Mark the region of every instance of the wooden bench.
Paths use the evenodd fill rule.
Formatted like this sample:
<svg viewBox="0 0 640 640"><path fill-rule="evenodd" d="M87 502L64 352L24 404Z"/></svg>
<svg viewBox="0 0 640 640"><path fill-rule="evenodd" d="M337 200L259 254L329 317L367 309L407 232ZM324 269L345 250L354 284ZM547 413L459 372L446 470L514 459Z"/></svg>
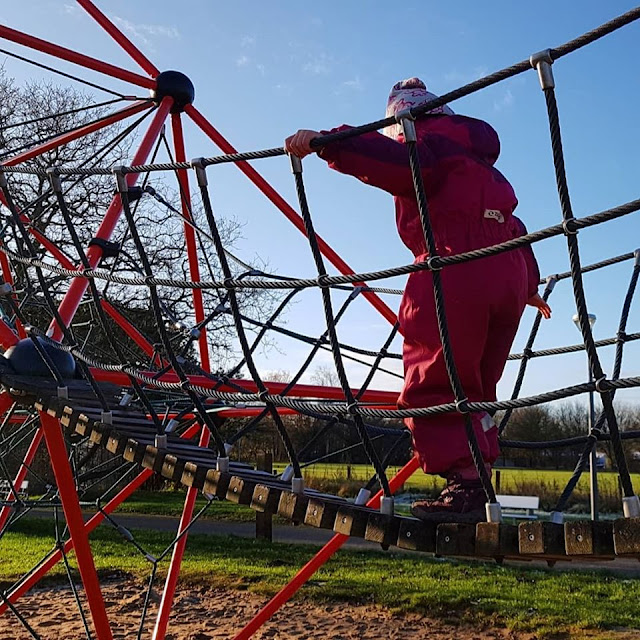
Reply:
<svg viewBox="0 0 640 640"><path fill-rule="evenodd" d="M13 495L11 489L11 484L6 480L0 480L0 499L6 498L7 495ZM27 497L28 491L29 481L23 480L19 488L15 487L18 493L22 497Z"/></svg>
<svg viewBox="0 0 640 640"><path fill-rule="evenodd" d="M508 517L533 520L538 518L535 512L539 507L539 497L535 496L496 495L497 500L501 506L503 515Z"/></svg>

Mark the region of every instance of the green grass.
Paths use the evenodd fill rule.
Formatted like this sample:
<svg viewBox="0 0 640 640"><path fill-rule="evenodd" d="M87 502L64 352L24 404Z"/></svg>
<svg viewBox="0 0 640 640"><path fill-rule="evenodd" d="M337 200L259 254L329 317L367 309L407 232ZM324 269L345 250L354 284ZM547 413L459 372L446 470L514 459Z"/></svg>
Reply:
<svg viewBox="0 0 640 640"><path fill-rule="evenodd" d="M116 512L180 517L183 509L186 493L183 489L176 491L138 491L118 507ZM238 522L250 522L255 520L255 511L245 506L226 501L217 501L203 514L202 518ZM207 500L199 494L196 500L195 513L207 504Z"/></svg>
<svg viewBox="0 0 640 640"><path fill-rule="evenodd" d="M343 550L327 563L300 592L299 596L317 601L347 601L351 603L377 603L399 612L415 612L453 622L457 621L485 625L505 625L513 629L536 632L540 639L559 632L569 633L576 638L584 637L579 630L621 628L640 629L640 580L593 572L573 572L437 560L427 557L399 553ZM282 587L313 554L316 549L302 545L270 544L254 540L191 534L189 538L182 573L183 583L248 590L270 595ZM0 582L6 587L53 547L50 522L25 518L3 538ZM91 536L97 569L103 574L121 571L141 580L149 576L150 564L110 528L100 527ZM151 531L134 531L136 539L147 551L157 556L172 541L169 534ZM59 565L52 573L61 577L62 571Z"/></svg>

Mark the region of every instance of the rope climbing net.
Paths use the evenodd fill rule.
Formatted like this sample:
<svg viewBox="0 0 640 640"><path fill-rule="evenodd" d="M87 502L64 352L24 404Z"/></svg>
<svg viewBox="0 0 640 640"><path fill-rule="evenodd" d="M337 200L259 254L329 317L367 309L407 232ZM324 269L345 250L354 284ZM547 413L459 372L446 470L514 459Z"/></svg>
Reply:
<svg viewBox="0 0 640 640"><path fill-rule="evenodd" d="M474 555L559 557L570 553L564 530L560 549L556 538L566 506L598 442L610 443L623 494L624 520L609 537L606 548L581 553L591 556L640 553L637 540L628 541L640 512L625 454L624 440L640 438L640 432L620 430L613 402L615 391L640 386L640 377L621 377L624 345L640 337L626 330L640 270L639 250L584 266L580 258L577 232L638 211L640 199L580 218L574 216L568 189L552 66L557 60L640 18L640 9L633 10L568 43L546 51L398 115L314 139L315 149L397 123L402 126L428 257L425 261L356 274L314 229L300 159L290 157L299 211L294 210L248 162L286 155L282 147L239 154L193 105L193 88L186 75L160 71L88 0L77 1L131 56L148 75L141 76L0 25L2 38L152 91L152 99L127 96L4 50L0 52L115 95L107 101L66 110L63 115L95 113L66 131L8 150L0 163L0 264L2 271L0 338L6 357L0 364L4 418L0 426L0 475L7 489L0 504L0 540L34 509L49 509L53 516L55 547L25 576L0 592L0 612L10 612L33 637L39 637L19 608L18 599L60 560L65 564L88 638L92 632L66 556L74 549L97 638L110 638L111 632L87 536L100 522L107 522L150 562L152 572L137 637L142 635L160 562L173 556L153 637L164 637L188 530L217 500L225 498L344 534L446 555L465 554L462 536L437 538L439 528L395 515L392 495L418 467L412 459L391 479L387 470L409 450L409 436L400 419L458 412L464 421L470 450L487 496L487 522L472 530ZM545 98L562 222L496 245L452 256L438 256L416 145L414 121L433 109L532 69L537 71ZM521 362L510 399L497 401L468 401L451 348L441 270L524 247L565 235L571 270L543 279L545 301L559 281L570 280L583 344L533 351L542 316L536 316L522 352L508 358ZM514 410L587 393L599 393L603 410L584 436L552 441L500 441L503 448L581 447L575 469L555 506L550 527L534 528L543 547L532 549L532 528L508 538L491 480L485 468L471 420L473 412L500 413L499 431L502 435ZM231 253L223 221L215 214L209 177L219 165L236 164L306 237L317 275L306 279L273 273ZM403 293L383 281L419 271L431 271L439 330L453 401L436 406L397 409L397 393L370 388L379 373L400 378L394 366L403 357L392 349L399 330L396 315L382 298ZM190 487L179 530L171 544L159 555L148 552L113 514L113 510L155 473ZM592 336L582 274L624 262L633 265L615 337L598 341ZM305 487L303 468L358 448L376 472L352 502ZM527 367L531 359L586 350L593 381L520 398ZM390 324L384 343L367 349L340 341L337 328L356 300L370 303ZM255 356L272 335L288 337L309 349L300 367L285 383L264 380ZM326 326L319 337L290 329L282 319L290 305L308 292L318 292ZM256 438L266 426L276 433L288 465L278 475L255 470L241 448L254 453ZM47 153L115 125L118 131L79 165L46 166ZM78 191L91 179L85 194L100 189L109 196L98 229L84 229L74 209ZM222 151L222 155L187 161L181 124L185 113ZM304 570L238 637L248 637L344 540L334 539L322 556ZM151 120L130 165L105 166L105 159L146 121ZM320 354L331 355L338 385L326 387L300 383ZM223 332L231 333L238 357L217 371L212 367L211 352ZM297 434L291 416L302 416L323 423L310 440ZM45 439L53 472L46 477L34 467L34 458ZM612 375L606 376L597 348L616 346ZM178 252L157 229L160 218L163 229L184 228ZM20 489L25 479L43 486L43 496L26 500ZM357 389L350 384L346 364L363 366L364 380ZM54 118L60 113L3 125L1 132ZM196 490L205 492L207 506L193 514ZM24 183L41 185L35 199L24 199ZM103 109L123 100L132 104L108 114ZM485 526L498 528L493 548L489 543ZM166 119L171 121L173 149L163 130ZM92 506L94 516L85 524L80 509ZM333 433L341 434L331 447L325 446ZM125 128L117 125L129 117L137 119ZM328 262L340 273L328 274ZM177 258L185 248L187 261Z"/></svg>

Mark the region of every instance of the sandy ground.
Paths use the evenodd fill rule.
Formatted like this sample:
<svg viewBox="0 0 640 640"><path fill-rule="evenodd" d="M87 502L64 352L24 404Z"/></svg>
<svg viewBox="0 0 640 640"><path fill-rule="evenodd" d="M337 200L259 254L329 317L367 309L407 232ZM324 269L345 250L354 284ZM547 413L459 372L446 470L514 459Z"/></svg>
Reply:
<svg viewBox="0 0 640 640"><path fill-rule="evenodd" d="M511 632L505 629L480 629L415 615L395 615L381 607L340 604L321 605L298 601L286 605L253 637L257 639L286 640L327 639L336 640L377 639L406 640L536 640L536 634ZM177 595L166 640L192 640L231 639L267 601L266 597L242 591L206 588L181 591ZM34 590L18 602L18 609L42 640L70 640L85 638L70 588L66 585ZM103 584L103 592L115 640L136 639L145 590L131 581L112 581ZM11 614L0 617L0 640L19 640L33 638ZM154 593L143 638L150 638L158 605L158 594ZM598 639L631 640L638 637L637 632L612 632L611 635L597 634ZM558 633L557 640L568 637Z"/></svg>
<svg viewBox="0 0 640 640"><path fill-rule="evenodd" d="M318 605L305 602L294 602L286 605L253 637L257 639L286 640L300 640L321 638L334 640L349 639L418 639L443 640L453 638L460 640L534 640L532 634L514 634L502 629L484 630L457 626L415 615L397 616L380 607L337 604ZM202 588L177 593L166 640L194 640L231 639L269 599L249 592ZM66 585L35 590L19 600L18 609L42 640L68 640L85 638L70 588ZM131 582L117 583L103 584L103 592L115 640L136 638L145 592L140 586ZM0 640L24 640L33 638L14 617L5 615L0 618ZM150 638L158 605L158 595L154 592L148 621L142 638Z"/></svg>

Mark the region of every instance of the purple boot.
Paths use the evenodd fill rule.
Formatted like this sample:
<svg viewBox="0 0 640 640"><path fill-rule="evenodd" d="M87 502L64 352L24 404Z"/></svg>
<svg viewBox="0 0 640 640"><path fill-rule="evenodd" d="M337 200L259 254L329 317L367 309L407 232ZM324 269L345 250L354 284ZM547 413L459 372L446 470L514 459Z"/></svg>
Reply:
<svg viewBox="0 0 640 640"><path fill-rule="evenodd" d="M447 479L447 485L436 499L416 501L412 504L411 512L414 517L424 521L453 522L468 522L472 523L486 521L485 505L487 498L479 479L462 479L459 474L454 474Z"/></svg>

